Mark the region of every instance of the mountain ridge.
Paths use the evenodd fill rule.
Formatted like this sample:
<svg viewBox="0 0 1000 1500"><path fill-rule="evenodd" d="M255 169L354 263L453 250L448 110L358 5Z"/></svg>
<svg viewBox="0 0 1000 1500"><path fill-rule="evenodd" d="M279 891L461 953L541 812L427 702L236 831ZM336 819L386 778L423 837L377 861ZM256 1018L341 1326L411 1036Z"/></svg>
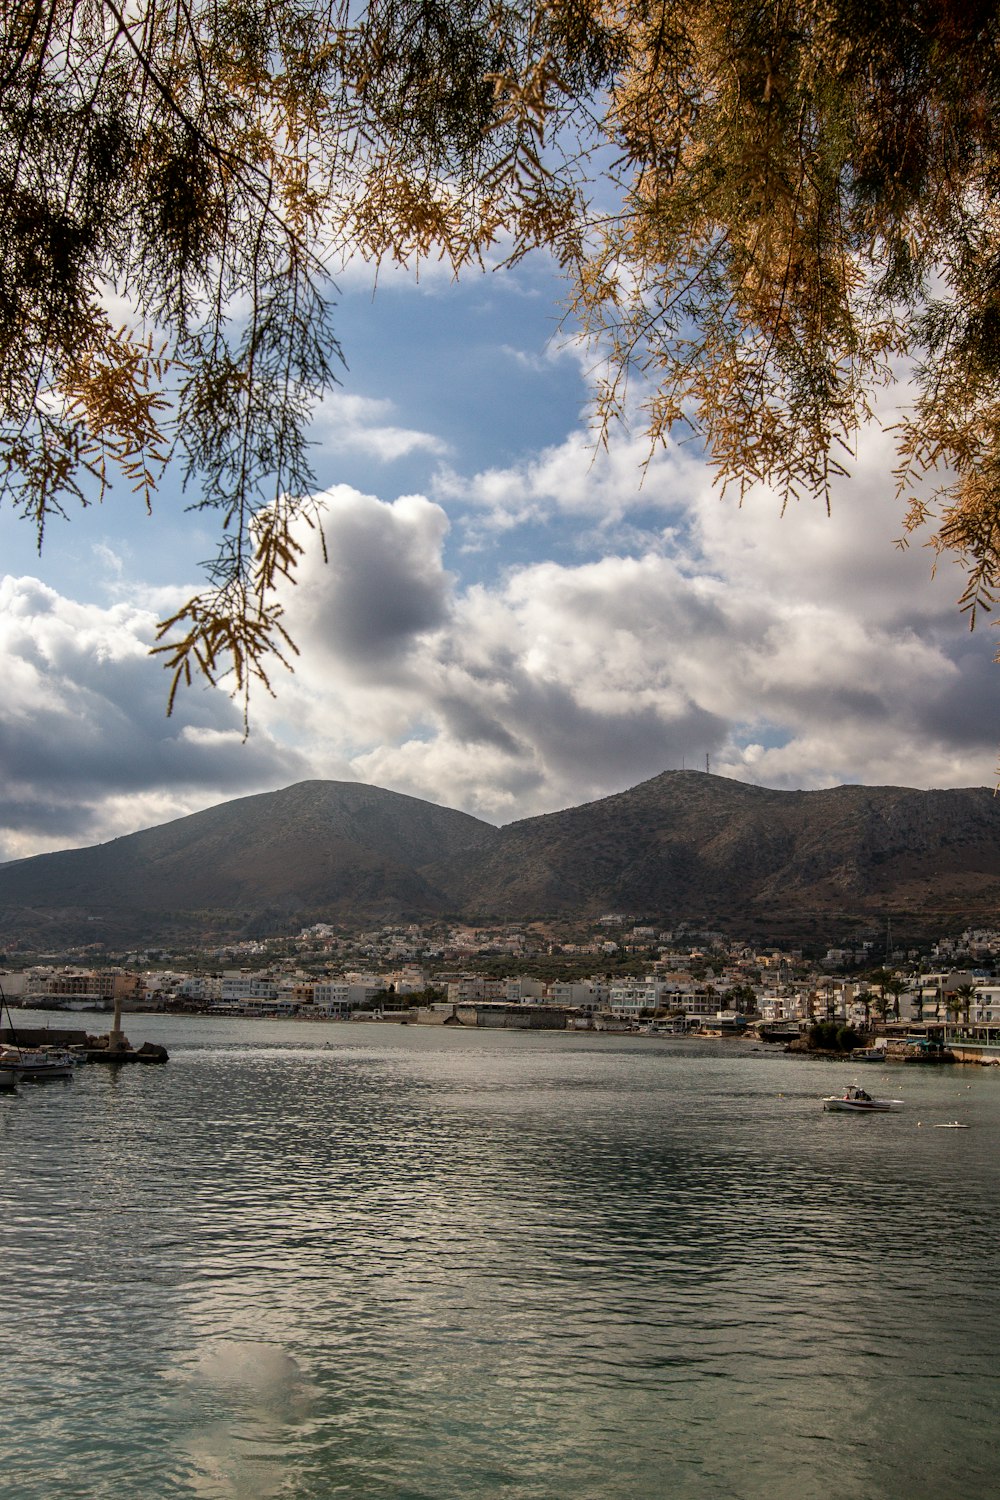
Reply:
<svg viewBox="0 0 1000 1500"><path fill-rule="evenodd" d="M533 917L592 918L612 909L653 916L665 925L695 921L724 930L781 933L891 919L914 927L988 922L1000 906L1000 803L990 788L923 789L850 785L813 791L780 791L694 771L666 771L636 786L586 803L497 827L463 812L363 783L312 780L231 801L88 848L53 852L0 865L0 939L133 942L264 934L325 918L345 925L379 919L529 920Z"/></svg>

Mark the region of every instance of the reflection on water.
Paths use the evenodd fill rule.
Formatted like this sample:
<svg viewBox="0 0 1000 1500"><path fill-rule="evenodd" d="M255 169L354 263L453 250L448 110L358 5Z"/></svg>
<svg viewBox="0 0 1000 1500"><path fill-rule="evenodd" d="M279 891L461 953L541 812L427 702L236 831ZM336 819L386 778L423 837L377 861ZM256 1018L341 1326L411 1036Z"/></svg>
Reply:
<svg viewBox="0 0 1000 1500"><path fill-rule="evenodd" d="M0 1100L6 1300L4 1448L11 1493L21 1497L360 1497L435 1500L772 1496L800 1500L847 1488L899 1500L991 1491L999 1472L990 1448L1000 1265L995 1233L1000 1195L992 1165L1000 1123L1000 1077L963 1070L894 1073L908 1107L873 1118L823 1114L816 1102L843 1070L742 1047L592 1037L150 1018L146 1027L172 1049L166 1069L81 1070L70 1085L46 1085ZM958 1133L929 1128L958 1115L974 1128Z"/></svg>

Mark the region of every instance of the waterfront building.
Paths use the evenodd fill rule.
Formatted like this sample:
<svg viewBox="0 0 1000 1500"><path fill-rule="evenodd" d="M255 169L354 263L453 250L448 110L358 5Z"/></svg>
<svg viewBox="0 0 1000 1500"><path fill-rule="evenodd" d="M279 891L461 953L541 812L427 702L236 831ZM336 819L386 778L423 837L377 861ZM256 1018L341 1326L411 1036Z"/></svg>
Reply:
<svg viewBox="0 0 1000 1500"><path fill-rule="evenodd" d="M62 969L58 970L37 970L29 972L21 992L21 1003L47 1008L74 1010L98 1010L111 1009L117 1001L127 1008L135 1005L142 995L143 986L140 975L119 970L98 970ZM5 979L4 988L6 994L12 994Z"/></svg>
<svg viewBox="0 0 1000 1500"><path fill-rule="evenodd" d="M551 1003L589 1015L593 1015L609 1007L611 987L607 982L596 979L574 982L554 982L548 986L548 997Z"/></svg>
<svg viewBox="0 0 1000 1500"><path fill-rule="evenodd" d="M501 1001L506 999L507 980L481 975L465 975L448 982L447 995L449 1003L454 1006L476 1001L490 1000Z"/></svg>
<svg viewBox="0 0 1000 1500"><path fill-rule="evenodd" d="M954 1006L954 998L957 991L964 986L976 984L978 976L972 970L951 970L921 975L913 988L917 1009L923 1019L943 1020L947 1017L949 1005Z"/></svg>
<svg viewBox="0 0 1000 1500"><path fill-rule="evenodd" d="M276 981L264 975L231 972L223 974L219 987L219 998L224 1005L229 1006L241 1004L247 1001L276 1000L278 996L278 986Z"/></svg>
<svg viewBox="0 0 1000 1500"><path fill-rule="evenodd" d="M290 993L276 994L272 996L258 995L245 996L239 1003L238 1008L242 1014L250 1016L292 1016L298 1012L299 1004Z"/></svg>
<svg viewBox="0 0 1000 1500"><path fill-rule="evenodd" d="M640 982L635 984L619 985L611 985L608 1000L608 1009L612 1015L621 1019L632 1020L651 1016L659 1008L661 995L664 989L664 985L654 982Z"/></svg>
<svg viewBox="0 0 1000 1500"><path fill-rule="evenodd" d="M771 992L761 996L758 1007L761 1019L766 1023L785 1022L798 1022L803 1016L803 998L795 994L778 994Z"/></svg>
<svg viewBox="0 0 1000 1500"><path fill-rule="evenodd" d="M178 987L178 993L183 999L206 1005L221 1000L221 977L213 974L186 975Z"/></svg>
<svg viewBox="0 0 1000 1500"><path fill-rule="evenodd" d="M330 1019L347 1020L354 1013L376 1004L379 998L386 993L386 980L372 976L346 976L339 979L317 981L312 987L312 1003L316 1010Z"/></svg>
<svg viewBox="0 0 1000 1500"><path fill-rule="evenodd" d="M518 976L505 979L504 998L510 1002L538 1001L546 996L548 988L543 980L526 976Z"/></svg>
<svg viewBox="0 0 1000 1500"><path fill-rule="evenodd" d="M970 1024L979 1026L995 1024L1000 1025L1000 985L979 983L976 987L975 993L971 1000L969 1016Z"/></svg>

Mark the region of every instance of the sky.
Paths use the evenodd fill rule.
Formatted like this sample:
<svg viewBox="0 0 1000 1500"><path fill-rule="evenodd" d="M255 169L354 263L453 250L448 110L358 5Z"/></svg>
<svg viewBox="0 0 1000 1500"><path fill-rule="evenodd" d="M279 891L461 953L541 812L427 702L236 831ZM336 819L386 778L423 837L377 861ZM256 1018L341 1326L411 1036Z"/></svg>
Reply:
<svg viewBox="0 0 1000 1500"><path fill-rule="evenodd" d="M251 700L249 735L225 686L185 688L167 718L168 674L149 653L157 623L203 585L199 564L215 551L210 516L192 512L169 476L150 517L127 492L49 526L40 555L30 526L1 512L0 631L4 663L0 860L101 842L229 800L315 778L367 782L503 823L610 795L669 769L690 768L788 791L858 783L936 787L993 785L1000 742L1000 677L988 622L971 634L957 607L961 575L918 543L900 551L891 439L874 427L862 435L852 477L836 486L832 513L805 501L781 515L777 497L761 488L740 505L720 494L696 445L679 443L649 457L641 432L619 432L607 453L596 448L589 418L590 356L561 323L566 288L543 256L509 271L472 274L457 284L434 264L417 276L349 268L338 280L336 323L346 362L340 387L324 400L314 423L314 456L329 562L311 535L297 586L282 597L299 657Z"/></svg>

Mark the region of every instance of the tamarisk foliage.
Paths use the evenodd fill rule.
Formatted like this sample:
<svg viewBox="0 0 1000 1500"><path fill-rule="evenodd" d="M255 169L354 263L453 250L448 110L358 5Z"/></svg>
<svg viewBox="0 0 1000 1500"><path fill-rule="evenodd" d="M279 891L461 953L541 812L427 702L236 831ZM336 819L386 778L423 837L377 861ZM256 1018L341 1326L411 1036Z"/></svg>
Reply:
<svg viewBox="0 0 1000 1500"><path fill-rule="evenodd" d="M181 464L194 508L217 512L219 543L204 590L161 626L160 649L178 683L232 673L239 693L295 650L284 629L275 586L295 574L303 520L318 530L306 436L315 402L338 376L328 267L343 253L400 261L440 254L459 272L497 250L513 262L538 245L553 251L569 278L571 306L602 361L594 408L603 439L629 412L636 391L652 445L682 426L698 434L723 483L828 500L880 388L904 378L908 402L896 430L905 521L966 562L969 617L993 604L1000 582L1000 30L995 6L972 0L698 0L372 0L367 6L334 0L0 0L0 498L37 528L124 478L147 508L167 463Z"/></svg>

